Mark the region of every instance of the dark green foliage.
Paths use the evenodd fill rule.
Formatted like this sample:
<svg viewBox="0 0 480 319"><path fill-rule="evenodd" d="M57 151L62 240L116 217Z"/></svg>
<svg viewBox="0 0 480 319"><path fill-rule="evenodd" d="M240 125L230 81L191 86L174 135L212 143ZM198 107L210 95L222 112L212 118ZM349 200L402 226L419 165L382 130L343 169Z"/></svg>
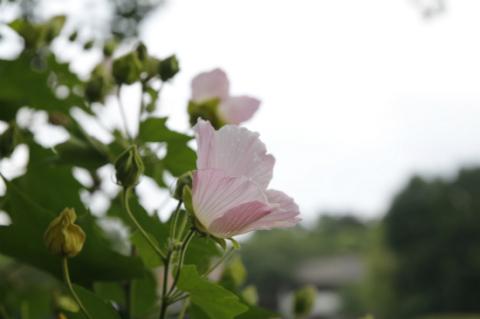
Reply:
<svg viewBox="0 0 480 319"><path fill-rule="evenodd" d="M394 255L397 262L393 276L393 288L399 308L391 311L397 319L432 313L478 313L480 309L478 288L480 284L480 169L466 169L461 171L454 181L439 180L427 181L418 177L412 179L408 185L395 199L385 219L386 240Z"/></svg>

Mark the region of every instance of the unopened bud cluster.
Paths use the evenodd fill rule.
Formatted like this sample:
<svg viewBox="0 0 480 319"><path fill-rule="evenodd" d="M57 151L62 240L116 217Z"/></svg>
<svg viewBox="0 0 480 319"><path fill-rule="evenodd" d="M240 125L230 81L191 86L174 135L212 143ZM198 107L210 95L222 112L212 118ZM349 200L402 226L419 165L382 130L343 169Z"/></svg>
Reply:
<svg viewBox="0 0 480 319"><path fill-rule="evenodd" d="M144 171L144 165L140 155L136 146L132 145L119 156L115 163L116 175L116 179L118 184L125 188L129 188L133 187L138 184L140 178Z"/></svg>

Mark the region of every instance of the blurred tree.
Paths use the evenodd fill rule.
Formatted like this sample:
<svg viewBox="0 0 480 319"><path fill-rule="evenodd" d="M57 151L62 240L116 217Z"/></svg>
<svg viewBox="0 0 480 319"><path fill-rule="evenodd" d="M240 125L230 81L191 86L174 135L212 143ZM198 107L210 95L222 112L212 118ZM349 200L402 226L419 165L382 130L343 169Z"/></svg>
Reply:
<svg viewBox="0 0 480 319"><path fill-rule="evenodd" d="M408 185L395 199L385 219L385 231L386 241L393 253L397 264L392 273L392 282L397 304L395 309L391 309L391 318L412 318L419 315L434 313L479 313L480 309L478 288L480 284L480 169L463 169L454 181L437 180L427 181L419 177L412 178Z"/></svg>
<svg viewBox="0 0 480 319"><path fill-rule="evenodd" d="M329 256L347 253L362 253L368 248L368 240L369 224L361 221L350 215L339 216L329 215L323 215L318 221L315 227L311 229L298 227L292 230L278 230L266 232L256 232L242 247L241 254L248 270L248 282L255 282L258 287L261 303L272 307L276 305L276 297L278 292L298 286L295 275L297 267L303 262L321 256Z"/></svg>

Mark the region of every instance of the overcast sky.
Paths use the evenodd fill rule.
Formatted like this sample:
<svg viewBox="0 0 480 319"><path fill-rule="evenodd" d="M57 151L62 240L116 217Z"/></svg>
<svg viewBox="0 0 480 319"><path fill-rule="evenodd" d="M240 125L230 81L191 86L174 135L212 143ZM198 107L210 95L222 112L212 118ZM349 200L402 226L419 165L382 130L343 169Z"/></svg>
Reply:
<svg viewBox="0 0 480 319"><path fill-rule="evenodd" d="M170 125L179 129L188 129L185 108L190 93L189 82L196 73L218 67L223 68L230 76L233 94L250 94L263 100L260 112L245 126L259 132L268 149L277 159L272 187L285 191L296 199L306 220L311 220L320 211L353 212L366 217L379 216L385 212L393 195L403 187L413 173L431 176L452 176L461 165L480 164L480 48L478 34L480 27L480 0L451 0L447 12L425 21L409 0L172 0L151 14L141 27L141 37L152 53L162 58L175 52L181 61L182 73L162 92L161 113L171 115ZM85 12L78 1L48 2L46 13ZM88 17L82 19L95 20L107 11L106 6L92 1ZM125 105L136 105L138 99L133 90L124 90ZM66 56L75 57L81 50L71 52L60 42L56 49ZM74 69L85 72L85 59L74 59ZM105 121L118 124L118 111L107 115ZM159 202L158 196L147 196L146 200L155 208ZM96 52L85 58L92 61L100 55ZM130 107L132 118L137 114L136 107Z"/></svg>

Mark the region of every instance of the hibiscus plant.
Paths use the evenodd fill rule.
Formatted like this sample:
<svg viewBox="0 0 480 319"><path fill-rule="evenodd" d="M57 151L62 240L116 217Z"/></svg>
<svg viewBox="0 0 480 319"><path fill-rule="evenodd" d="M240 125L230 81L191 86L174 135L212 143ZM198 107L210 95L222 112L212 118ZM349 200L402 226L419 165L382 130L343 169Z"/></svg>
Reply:
<svg viewBox="0 0 480 319"><path fill-rule="evenodd" d="M230 96L228 79L224 71L217 69L200 74L191 81L191 99L185 103L192 128L183 133L172 130L158 108L161 89L168 85L180 70L178 60L174 55L162 58L151 55L145 45L139 43L122 55L116 52L114 43L106 41L103 50L103 57L85 81L71 71L68 63L60 62L50 48L51 41L62 29L64 18L56 17L40 25L17 19L8 26L24 39L24 49L13 59L0 61L0 119L4 128L0 138L0 159L8 161L19 152L28 153L28 160L20 172L0 171L5 190L0 202L1 209L10 222L0 227L0 253L19 263L28 265L59 279L42 292L46 307L35 308L34 318L76 318L100 319L135 318L276 318L276 314L257 306L253 287L243 287L241 266L232 256L239 245L234 236L257 230L294 226L299 220L299 210L293 199L282 192L267 188L273 176L274 160L257 134L239 125L254 115L261 102L252 96ZM8 290L16 284L0 279L0 288L6 290L0 294L1 316L17 317L25 305L31 305L40 300L10 296ZM164 190L167 199L155 198L158 205L153 211L142 205L140 185L147 181ZM63 142L48 147L39 140L40 127L59 131L66 136ZM139 103L127 105L120 94L126 86L135 86L141 91ZM106 126L103 109L116 106L123 122ZM138 110L138 119L125 116L126 108ZM102 198L105 209L94 208L94 201ZM103 129L103 139L95 135L95 127ZM159 219L158 212L170 216L165 220ZM169 206L176 208L165 214ZM173 205L161 205L165 200Z"/></svg>

